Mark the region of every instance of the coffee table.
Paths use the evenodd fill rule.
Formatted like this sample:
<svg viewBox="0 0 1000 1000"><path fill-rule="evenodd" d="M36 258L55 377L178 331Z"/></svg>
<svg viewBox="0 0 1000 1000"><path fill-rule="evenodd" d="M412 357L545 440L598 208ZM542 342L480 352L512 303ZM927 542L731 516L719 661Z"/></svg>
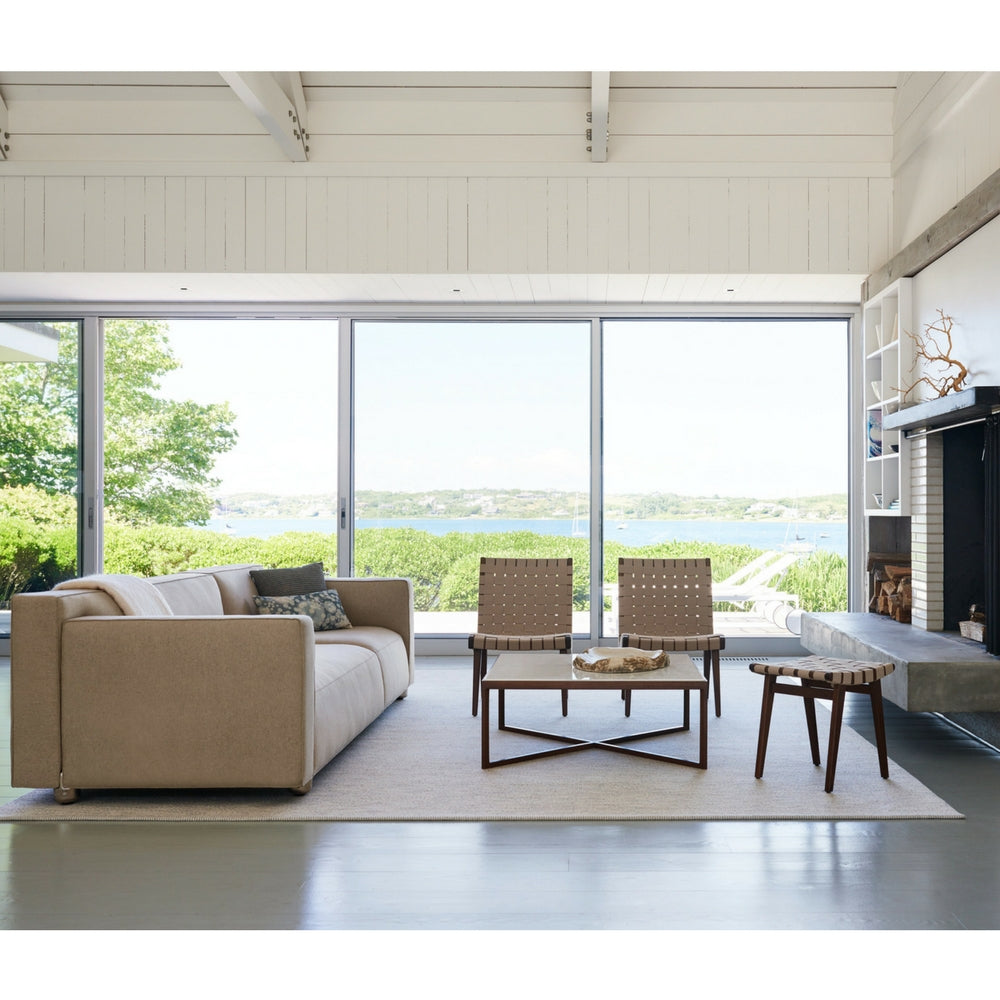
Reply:
<svg viewBox="0 0 1000 1000"><path fill-rule="evenodd" d="M602 673L582 671L572 667L572 654L530 652L501 654L482 680L481 716L483 769L595 747L703 769L707 769L708 681L686 654L670 653L668 666L656 670L631 673ZM678 726L606 739L590 740L507 725L505 717L505 694L514 690L654 690L683 692L683 723ZM690 694L697 691L699 698L699 756L696 761L625 745L639 740L690 730ZM497 691L498 712L497 730L545 738L564 745L493 760L490 748L490 705L492 691Z"/></svg>

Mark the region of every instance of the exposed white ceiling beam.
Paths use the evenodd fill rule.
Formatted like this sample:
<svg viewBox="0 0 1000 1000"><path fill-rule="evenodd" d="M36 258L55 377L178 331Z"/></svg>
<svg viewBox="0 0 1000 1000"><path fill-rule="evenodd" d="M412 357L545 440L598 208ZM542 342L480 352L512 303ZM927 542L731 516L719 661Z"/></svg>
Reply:
<svg viewBox="0 0 1000 1000"><path fill-rule="evenodd" d="M607 161L608 143L608 124L610 81L610 71L599 71L591 73L591 153L593 162L603 162Z"/></svg>
<svg viewBox="0 0 1000 1000"><path fill-rule="evenodd" d="M308 138L307 104L300 72L292 71L283 74L287 84L285 91L294 106L301 131L307 140Z"/></svg>
<svg viewBox="0 0 1000 1000"><path fill-rule="evenodd" d="M279 84L274 74L263 72L222 72L222 77L273 138L287 158L295 162L303 162L309 158L304 123L300 122L298 109Z"/></svg>

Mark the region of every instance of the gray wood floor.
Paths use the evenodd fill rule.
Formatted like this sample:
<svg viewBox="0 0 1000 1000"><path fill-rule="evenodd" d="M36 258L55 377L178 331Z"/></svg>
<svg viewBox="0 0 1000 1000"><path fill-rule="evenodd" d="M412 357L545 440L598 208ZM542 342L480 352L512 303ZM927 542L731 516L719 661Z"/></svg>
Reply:
<svg viewBox="0 0 1000 1000"><path fill-rule="evenodd" d="M0 824L0 929L345 929L455 930L706 929L1000 929L1000 754L934 716L904 713L890 705L886 707L890 756L968 817L961 821L831 822L440 823L134 824L68 823ZM0 726L0 800L21 794L10 788L7 724ZM9 717L9 661L0 660L0 716ZM860 701L846 721L869 736L868 703ZM464 685L470 666L465 659L433 659L433 666L454 665ZM724 662L724 670L746 670L746 664Z"/></svg>

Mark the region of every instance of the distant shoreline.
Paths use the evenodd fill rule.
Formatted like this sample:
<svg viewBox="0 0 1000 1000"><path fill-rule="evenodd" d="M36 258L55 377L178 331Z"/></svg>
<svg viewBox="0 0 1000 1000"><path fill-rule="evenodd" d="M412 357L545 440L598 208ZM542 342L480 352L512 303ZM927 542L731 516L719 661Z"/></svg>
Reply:
<svg viewBox="0 0 1000 1000"><path fill-rule="evenodd" d="M407 518L492 521L513 519L530 520L572 520L582 523L590 519L590 496L585 492L469 489L453 490L442 489L417 492L358 490L353 497L353 516L362 519ZM752 522L764 521L847 522L849 501L846 494L822 494L764 499L752 497L688 496L670 493L634 494L608 494L603 497L603 515L606 521L689 520ZM233 518L335 518L341 509L336 495L278 495L259 493L229 493L215 497L215 516Z"/></svg>
<svg viewBox="0 0 1000 1000"><path fill-rule="evenodd" d="M602 525L604 542L621 544L627 548L648 546L670 541L699 541L708 543L746 545L767 550L804 546L846 555L848 543L848 525L846 520L734 519L629 519L610 517ZM414 530L440 535L456 532L466 534L491 534L525 532L586 541L589 537L589 524L584 518L512 518L471 516L460 518L432 517L412 517L356 518L356 530ZM246 517L213 518L205 528L240 537L270 537L287 532L334 534L340 529L337 517Z"/></svg>

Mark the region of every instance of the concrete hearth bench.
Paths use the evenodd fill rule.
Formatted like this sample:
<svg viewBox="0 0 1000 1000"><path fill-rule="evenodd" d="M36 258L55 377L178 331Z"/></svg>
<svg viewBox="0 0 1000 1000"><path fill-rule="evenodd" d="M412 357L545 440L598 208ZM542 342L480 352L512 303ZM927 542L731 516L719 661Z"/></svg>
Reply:
<svg viewBox="0 0 1000 1000"><path fill-rule="evenodd" d="M884 697L903 709L943 713L1000 711L1000 658L987 653L981 644L952 633L931 632L872 613L805 613L802 618L801 644L811 653L829 657L876 661L891 660L897 669L883 681L882 690Z"/></svg>

